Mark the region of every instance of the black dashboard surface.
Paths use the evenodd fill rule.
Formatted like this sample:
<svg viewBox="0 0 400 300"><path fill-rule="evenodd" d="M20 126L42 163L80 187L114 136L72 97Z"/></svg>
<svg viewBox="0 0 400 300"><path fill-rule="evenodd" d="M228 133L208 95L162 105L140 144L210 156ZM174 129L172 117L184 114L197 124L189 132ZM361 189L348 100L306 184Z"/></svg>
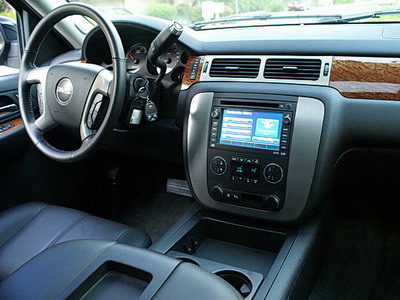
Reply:
<svg viewBox="0 0 400 300"><path fill-rule="evenodd" d="M353 55L376 56L395 56L399 54L400 44L400 24L370 23L363 24L333 24L272 26L248 27L210 30L196 31L186 27L179 41L189 49L192 54L276 54L309 55ZM142 34L146 31L159 32L169 23L164 20L140 16L115 20L115 24L124 23L141 28Z"/></svg>
<svg viewBox="0 0 400 300"><path fill-rule="evenodd" d="M272 95L284 95L315 98L323 101L325 113L318 158L308 205L304 210L309 212L318 206L329 190L336 162L346 150L356 147L365 147L396 148L400 146L400 139L392 138L400 135L400 120L397 116L400 109L400 105L397 101L367 100L345 98L332 87L292 83L273 83L217 82L197 82L186 91L180 90L180 78L174 78L170 75L165 78L163 92L160 99L160 106L169 112L153 124L147 124L139 128L116 130L109 141L108 148L133 154L145 153L148 157L178 161L182 162L185 154L185 146L182 142L184 134L182 128L188 113L188 104L196 93L209 92L221 92L264 93ZM400 53L400 24L374 24L334 24L249 27L198 31L186 27L179 41L179 46L188 56L203 55L299 55L312 57L325 55L338 56L398 57ZM146 17L133 17L115 21L121 36L126 51L132 44L139 43L147 46L158 32L168 24L162 20ZM89 52L98 47L100 39L92 38L97 35L89 34L83 48L84 55L90 60ZM154 78L154 72L140 72L141 74ZM181 60L178 66L183 73L185 62Z"/></svg>

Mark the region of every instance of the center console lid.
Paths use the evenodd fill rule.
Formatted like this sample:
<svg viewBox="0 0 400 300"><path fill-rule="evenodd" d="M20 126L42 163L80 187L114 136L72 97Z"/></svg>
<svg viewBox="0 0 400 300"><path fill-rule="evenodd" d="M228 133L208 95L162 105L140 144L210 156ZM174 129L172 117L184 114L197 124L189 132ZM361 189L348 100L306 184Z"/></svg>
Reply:
<svg viewBox="0 0 400 300"><path fill-rule="evenodd" d="M62 243L51 247L35 257L6 279L0 283L0 294L7 299L163 299L243 299L232 287L216 276L209 273L192 264L184 262L152 251L107 241L81 240Z"/></svg>

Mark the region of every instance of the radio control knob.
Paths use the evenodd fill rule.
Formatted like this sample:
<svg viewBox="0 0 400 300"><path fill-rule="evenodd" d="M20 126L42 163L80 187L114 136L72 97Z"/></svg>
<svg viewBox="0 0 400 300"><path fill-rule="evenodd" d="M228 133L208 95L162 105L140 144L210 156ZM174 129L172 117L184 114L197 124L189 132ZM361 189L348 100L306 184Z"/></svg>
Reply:
<svg viewBox="0 0 400 300"><path fill-rule="evenodd" d="M264 199L264 203L266 210L271 211L277 211L281 208L280 207L281 202L279 197L275 195L271 194L272 195L265 196Z"/></svg>
<svg viewBox="0 0 400 300"><path fill-rule="evenodd" d="M277 164L273 163L269 163L264 169L263 173L264 177L268 183L275 184L279 183L283 179L283 175L284 176L282 167Z"/></svg>
<svg viewBox="0 0 400 300"><path fill-rule="evenodd" d="M216 185L212 187L210 193L211 198L215 200L215 201L219 201L223 199L224 193L224 189L219 186Z"/></svg>
<svg viewBox="0 0 400 300"><path fill-rule="evenodd" d="M220 156L216 156L210 160L210 167L212 171L215 175L221 176L222 175L226 172L227 168L227 164L225 160L225 159Z"/></svg>
<svg viewBox="0 0 400 300"><path fill-rule="evenodd" d="M289 117L288 115L284 117L283 120L283 124L288 125L292 122L291 121L290 115Z"/></svg>
<svg viewBox="0 0 400 300"><path fill-rule="evenodd" d="M220 113L218 109L215 109L215 110L211 112L211 117L214 119L219 119L220 115Z"/></svg>

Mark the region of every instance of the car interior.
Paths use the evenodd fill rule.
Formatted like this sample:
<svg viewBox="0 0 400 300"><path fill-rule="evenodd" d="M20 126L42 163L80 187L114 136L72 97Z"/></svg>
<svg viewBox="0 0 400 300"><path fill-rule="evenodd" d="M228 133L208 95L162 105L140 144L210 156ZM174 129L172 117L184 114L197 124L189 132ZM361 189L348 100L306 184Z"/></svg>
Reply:
<svg viewBox="0 0 400 300"><path fill-rule="evenodd" d="M215 20L182 26L179 22L139 14L112 16L89 3L60 0L9 0L17 20L0 16L0 299L398 299L400 295L400 184L400 22L353 22L367 17L377 18L390 12L378 12L368 15L312 17L319 22L279 23L283 16L267 17L279 20L278 24L248 25L249 16L233 17L220 27Z"/></svg>

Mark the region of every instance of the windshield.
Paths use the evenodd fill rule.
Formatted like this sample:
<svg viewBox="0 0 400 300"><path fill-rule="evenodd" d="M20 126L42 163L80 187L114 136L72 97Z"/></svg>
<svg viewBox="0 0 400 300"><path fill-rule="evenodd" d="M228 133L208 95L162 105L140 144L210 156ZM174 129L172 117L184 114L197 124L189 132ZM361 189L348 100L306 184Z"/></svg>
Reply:
<svg viewBox="0 0 400 300"><path fill-rule="evenodd" d="M82 0L70 0L72 1L89 3L97 7L111 17L131 14L152 16L170 20L176 20L197 30L224 27L296 24L320 23L379 22L400 22L400 0L278 0L214 0L210 1L192 0Z"/></svg>

